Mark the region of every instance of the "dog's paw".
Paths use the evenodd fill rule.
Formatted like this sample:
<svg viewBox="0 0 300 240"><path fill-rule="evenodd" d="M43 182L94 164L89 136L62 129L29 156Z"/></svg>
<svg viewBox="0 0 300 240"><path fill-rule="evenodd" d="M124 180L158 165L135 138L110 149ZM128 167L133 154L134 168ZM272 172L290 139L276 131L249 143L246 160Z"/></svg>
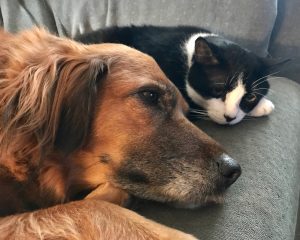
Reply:
<svg viewBox="0 0 300 240"><path fill-rule="evenodd" d="M269 100L265 98L262 98L255 108L247 115L251 116L256 117L266 116L272 113L275 107L273 103Z"/></svg>

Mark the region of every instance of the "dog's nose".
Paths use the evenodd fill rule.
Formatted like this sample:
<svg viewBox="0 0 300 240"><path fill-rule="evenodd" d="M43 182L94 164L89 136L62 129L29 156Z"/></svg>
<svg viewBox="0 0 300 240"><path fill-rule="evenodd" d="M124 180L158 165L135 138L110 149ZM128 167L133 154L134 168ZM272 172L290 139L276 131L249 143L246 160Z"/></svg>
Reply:
<svg viewBox="0 0 300 240"><path fill-rule="evenodd" d="M234 120L235 119L237 118L235 117L231 117L227 115L224 114L224 118L225 118L227 122L230 122Z"/></svg>
<svg viewBox="0 0 300 240"><path fill-rule="evenodd" d="M222 154L217 160L218 167L220 172L223 177L225 187L227 188L228 187L236 181L241 174L241 168L239 164L236 161L226 154Z"/></svg>

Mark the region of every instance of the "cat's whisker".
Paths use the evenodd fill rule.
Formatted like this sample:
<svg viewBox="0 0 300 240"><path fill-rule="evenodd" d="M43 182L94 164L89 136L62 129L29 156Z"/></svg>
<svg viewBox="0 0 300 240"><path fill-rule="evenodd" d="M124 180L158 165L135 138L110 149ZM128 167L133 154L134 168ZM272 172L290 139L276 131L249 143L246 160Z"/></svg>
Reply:
<svg viewBox="0 0 300 240"><path fill-rule="evenodd" d="M258 92L252 92L255 94L259 95L263 97L265 97L265 95Z"/></svg>
<svg viewBox="0 0 300 240"><path fill-rule="evenodd" d="M269 76L264 76L262 77L257 79L252 83L251 87L259 81L263 79L268 77Z"/></svg>
<svg viewBox="0 0 300 240"><path fill-rule="evenodd" d="M247 115L242 119L256 119L257 117Z"/></svg>
<svg viewBox="0 0 300 240"><path fill-rule="evenodd" d="M240 71L236 71L229 81L228 84L228 86L230 86L233 80L238 76L239 72Z"/></svg>
<svg viewBox="0 0 300 240"><path fill-rule="evenodd" d="M269 78L268 79L268 80L272 80L280 78L283 78L281 77L271 77Z"/></svg>
<svg viewBox="0 0 300 240"><path fill-rule="evenodd" d="M256 84L251 86L251 89L255 88L259 86L263 83L268 81L268 78L266 78L266 79Z"/></svg>
<svg viewBox="0 0 300 240"><path fill-rule="evenodd" d="M197 117L208 117L208 115L206 114L190 114L190 116Z"/></svg>
<svg viewBox="0 0 300 240"><path fill-rule="evenodd" d="M208 114L204 113L190 113L191 116L208 116Z"/></svg>
<svg viewBox="0 0 300 240"><path fill-rule="evenodd" d="M207 117L208 118L202 117L197 117L198 121L199 120L211 121L211 119Z"/></svg>
<svg viewBox="0 0 300 240"><path fill-rule="evenodd" d="M194 116L208 116L208 112L196 112L198 111L191 112L190 110L189 115Z"/></svg>
<svg viewBox="0 0 300 240"><path fill-rule="evenodd" d="M229 86L232 80L235 76L237 72L235 72L233 76L230 78L229 75L227 77L224 85L227 86L225 85Z"/></svg>
<svg viewBox="0 0 300 240"><path fill-rule="evenodd" d="M207 114L207 110L201 109L196 109L190 108L189 111L192 112L206 112Z"/></svg>
<svg viewBox="0 0 300 240"><path fill-rule="evenodd" d="M177 89L182 90L186 90L186 88L184 87L177 87Z"/></svg>
<svg viewBox="0 0 300 240"><path fill-rule="evenodd" d="M253 91L257 91L256 92L260 90L268 90L269 93L274 93L276 92L272 89L268 88L257 88L253 89Z"/></svg>
<svg viewBox="0 0 300 240"><path fill-rule="evenodd" d="M256 120L256 118L243 118L242 121L245 121Z"/></svg>
<svg viewBox="0 0 300 240"><path fill-rule="evenodd" d="M252 86L260 80L264 78L269 78L267 77L272 76L280 72L281 71L276 71L278 72L274 72L269 74L257 79L253 82L251 86Z"/></svg>
<svg viewBox="0 0 300 240"><path fill-rule="evenodd" d="M205 115L201 116L203 115L190 115L190 117L199 119L200 118L205 119L209 119L209 117Z"/></svg>
<svg viewBox="0 0 300 240"><path fill-rule="evenodd" d="M188 111L193 112L203 112L207 113L207 111L205 110L195 110L191 109Z"/></svg>
<svg viewBox="0 0 300 240"><path fill-rule="evenodd" d="M275 91L269 88L256 88L252 90L255 90L253 91L258 90L264 90L264 89L273 91Z"/></svg>
<svg viewBox="0 0 300 240"><path fill-rule="evenodd" d="M207 113L189 113L190 116L201 117L209 117Z"/></svg>

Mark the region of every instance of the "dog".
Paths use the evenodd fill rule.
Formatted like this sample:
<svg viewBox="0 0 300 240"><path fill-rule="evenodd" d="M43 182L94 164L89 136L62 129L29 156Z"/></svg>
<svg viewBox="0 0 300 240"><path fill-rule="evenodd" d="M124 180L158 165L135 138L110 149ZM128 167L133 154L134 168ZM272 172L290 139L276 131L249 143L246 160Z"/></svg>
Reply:
<svg viewBox="0 0 300 240"><path fill-rule="evenodd" d="M65 38L59 38L40 28L35 28L14 35L1 31L0 36L0 187L0 239L176 239L196 239L192 236L156 223L122 207L131 195L141 198L159 201L181 207L191 208L200 206L213 202L222 202L225 189L235 182L241 173L241 169L238 163L227 155L224 149L215 141L195 126L184 116L189 108L180 93L164 74L153 59L149 56L126 46L117 44L106 44L84 45Z"/></svg>

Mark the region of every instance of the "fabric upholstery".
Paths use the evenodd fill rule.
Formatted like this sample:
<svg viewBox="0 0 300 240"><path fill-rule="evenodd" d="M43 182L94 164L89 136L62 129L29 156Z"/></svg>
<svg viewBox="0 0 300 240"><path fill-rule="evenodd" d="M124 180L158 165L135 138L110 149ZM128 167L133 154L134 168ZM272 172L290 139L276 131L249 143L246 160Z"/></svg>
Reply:
<svg viewBox="0 0 300 240"><path fill-rule="evenodd" d="M2 0L0 4L4 28L10 31L17 31L38 24L47 26L51 31L56 32L60 35L66 35L73 36L77 33L87 32L104 26L137 24L136 25L146 24L165 25L194 25L208 28L229 38L256 52L261 55L267 54L269 40L276 16L276 0L261 0L241 1L231 0L224 1L220 0L178 0L174 1L162 0L140 0L136 1L128 0L96 0L92 1L88 0L33 0L29 1L19 0Z"/></svg>
<svg viewBox="0 0 300 240"><path fill-rule="evenodd" d="M273 31L269 50L271 55L275 57L287 58L291 58L292 60L284 69L280 74L284 76L288 77L300 83L300 26L299 28L300 20L300 14L299 16L300 8L300 0L278 0L278 14L275 27Z"/></svg>

